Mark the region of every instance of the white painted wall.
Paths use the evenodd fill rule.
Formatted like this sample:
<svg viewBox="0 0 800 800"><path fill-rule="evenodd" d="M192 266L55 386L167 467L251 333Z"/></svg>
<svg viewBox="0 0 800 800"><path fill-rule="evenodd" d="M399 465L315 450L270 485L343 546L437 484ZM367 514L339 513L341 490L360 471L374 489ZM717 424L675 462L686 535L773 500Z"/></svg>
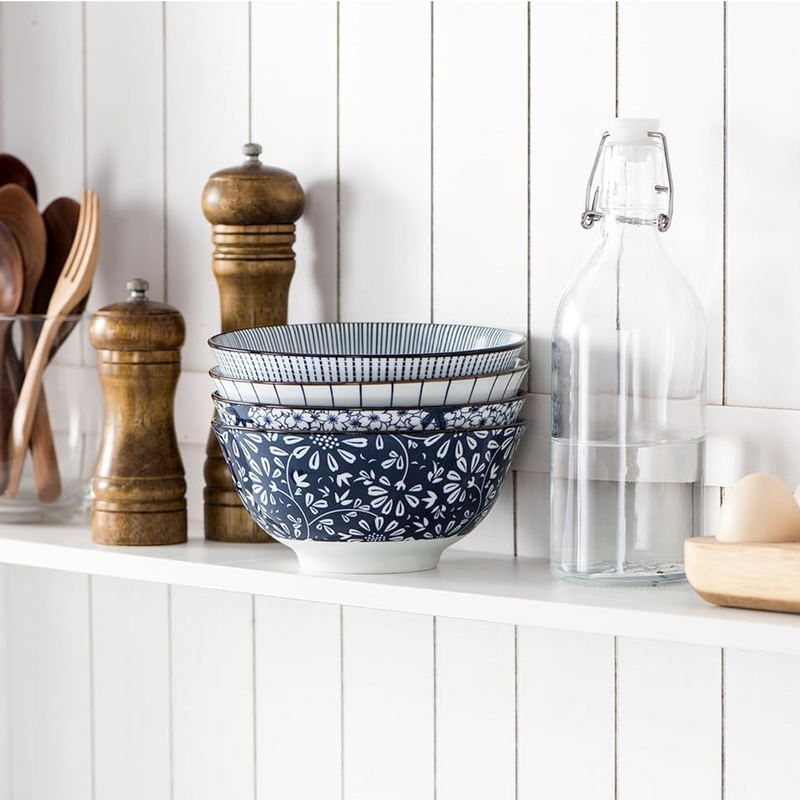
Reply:
<svg viewBox="0 0 800 800"><path fill-rule="evenodd" d="M677 190L675 223L663 242L702 297L708 319L710 427L708 515L716 513L718 490L755 466L800 481L800 460L785 435L800 428L800 372L792 367L797 337L794 204L800 178L793 33L800 22L800 5L774 2L540 2L514 2L3 3L0 7L0 146L27 161L37 177L42 204L88 185L102 195L104 235L92 309L122 298L127 278L146 277L154 297L178 305L187 320L180 430L192 518L200 519L204 433L210 413L206 338L218 328L217 290L210 266L210 230L200 210L200 193L211 171L237 163L241 145L250 138L264 145L264 161L295 171L307 193L307 211L299 224L290 317L294 321L376 318L476 322L529 330L533 429L497 509L461 546L512 556L547 554L547 405L550 325L559 295L597 236L578 227L585 183L600 133L613 115L658 115L670 142ZM609 798L659 797L692 784L687 797L771 798L796 781L794 761L778 756L754 726L753 674L792 675L792 659L652 643L354 609L309 605L0 566L0 720L0 800L57 798L210 797L235 786L236 798L485 797L488 780L502 797ZM299 719L324 739L326 754L314 769L300 753L308 747ZM775 689L768 714L789 737L792 717ZM754 778L754 754L769 753L770 780ZM306 695L316 667L325 673Z"/></svg>

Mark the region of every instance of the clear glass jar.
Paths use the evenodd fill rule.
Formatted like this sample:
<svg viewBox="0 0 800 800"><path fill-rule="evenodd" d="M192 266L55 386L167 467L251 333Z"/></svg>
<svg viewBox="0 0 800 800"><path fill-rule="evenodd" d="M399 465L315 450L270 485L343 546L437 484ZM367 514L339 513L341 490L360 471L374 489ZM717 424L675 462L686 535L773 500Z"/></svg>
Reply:
<svg viewBox="0 0 800 800"><path fill-rule="evenodd" d="M90 314L66 316L60 319L59 332L42 379L43 403L36 421L30 449L25 453L20 485L15 497L9 497L5 492L11 465L8 447L0 447L0 523L44 522L53 523L88 520L91 509L91 483L99 446L103 421L102 392L97 370L97 355L89 340ZM0 315L0 335L4 340L0 373L0 436L8 437L25 373L26 341L29 353L35 345L46 319L47 315Z"/></svg>
<svg viewBox="0 0 800 800"><path fill-rule="evenodd" d="M584 228L602 217L601 243L566 290L557 309L552 338L551 443L551 570L556 577L597 584L650 586L684 579L683 540L702 533L702 498L705 421L706 335L703 311L694 291L661 249L660 234L671 223L671 185L665 141L655 120L616 120L604 137L598 155L598 189L584 219ZM590 177L587 205L592 197L593 182Z"/></svg>

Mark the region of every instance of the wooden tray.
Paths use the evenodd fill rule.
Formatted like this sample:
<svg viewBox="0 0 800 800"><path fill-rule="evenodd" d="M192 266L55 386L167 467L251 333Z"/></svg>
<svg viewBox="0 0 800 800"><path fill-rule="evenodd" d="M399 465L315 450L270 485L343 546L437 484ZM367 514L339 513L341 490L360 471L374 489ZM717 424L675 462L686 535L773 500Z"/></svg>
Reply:
<svg viewBox="0 0 800 800"><path fill-rule="evenodd" d="M686 539L684 549L686 576L693 589L706 601L719 605L753 609L800 613L800 543L721 543L712 537Z"/></svg>

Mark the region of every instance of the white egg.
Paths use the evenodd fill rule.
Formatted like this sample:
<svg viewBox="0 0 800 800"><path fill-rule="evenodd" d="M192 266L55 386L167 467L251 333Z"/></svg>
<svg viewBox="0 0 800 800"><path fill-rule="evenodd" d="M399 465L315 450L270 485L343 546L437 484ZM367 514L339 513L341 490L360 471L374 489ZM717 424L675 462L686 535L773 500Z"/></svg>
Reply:
<svg viewBox="0 0 800 800"><path fill-rule="evenodd" d="M715 534L719 542L789 542L800 541L800 506L787 485L776 477L759 473L748 475L727 491L717 521Z"/></svg>

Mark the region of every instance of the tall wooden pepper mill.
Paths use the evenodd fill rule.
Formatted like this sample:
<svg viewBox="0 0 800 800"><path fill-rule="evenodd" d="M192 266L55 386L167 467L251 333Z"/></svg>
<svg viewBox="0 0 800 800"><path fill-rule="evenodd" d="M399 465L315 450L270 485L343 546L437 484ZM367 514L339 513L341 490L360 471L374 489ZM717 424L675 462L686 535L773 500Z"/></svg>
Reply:
<svg viewBox="0 0 800 800"><path fill-rule="evenodd" d="M260 163L261 146L251 143L242 147L246 160L242 165L216 172L210 177L203 192L202 207L205 216L212 226L213 268L219 288L222 331L286 323L289 285L295 269L294 245L296 220L301 216L304 205L303 190L292 173ZM266 542L272 539L254 523L239 499L215 437L212 431L206 448L204 504L204 525L206 539L233 542Z"/></svg>
<svg viewBox="0 0 800 800"><path fill-rule="evenodd" d="M180 370L180 349L185 339L185 323L180 313L171 306L146 299L148 283L140 278L128 282L129 300L102 308L92 319L90 330L91 342L98 352L98 366L104 394L105 411L102 441L93 480L92 536L96 543L120 545L155 545L185 542L187 538L186 483L174 426L174 397Z"/></svg>

